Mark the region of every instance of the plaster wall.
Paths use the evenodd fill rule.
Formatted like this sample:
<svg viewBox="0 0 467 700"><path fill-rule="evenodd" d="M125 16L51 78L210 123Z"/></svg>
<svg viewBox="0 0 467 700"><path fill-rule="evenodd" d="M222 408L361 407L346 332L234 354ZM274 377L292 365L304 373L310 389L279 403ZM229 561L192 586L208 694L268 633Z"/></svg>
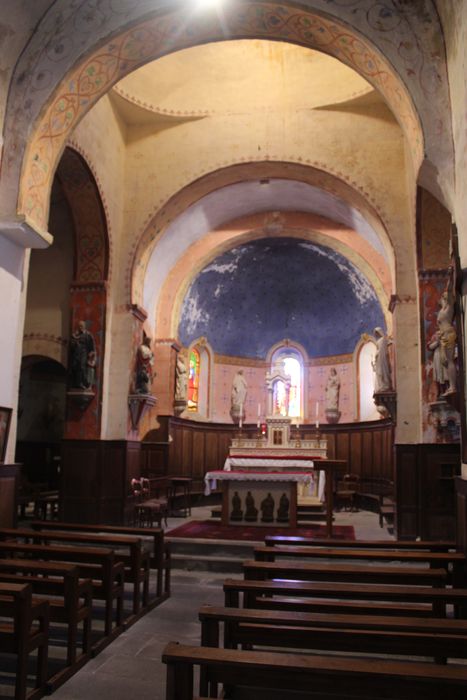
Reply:
<svg viewBox="0 0 467 700"><path fill-rule="evenodd" d="M104 387L101 430L102 438L111 439L126 436L128 380L129 371L127 359L133 355L132 334L128 329L133 319L126 319L127 309L116 309L117 288L124 276L124 267L121 263L122 239L125 235L122 216L122 203L124 199L124 182L126 153L125 144L125 126L115 111L109 98L105 95L86 116L73 133L70 145L78 150L84 157L92 171L97 183L104 208L109 238L109 282L107 288L107 300L104 375Z"/></svg>
<svg viewBox="0 0 467 700"><path fill-rule="evenodd" d="M250 360L245 358L231 358L227 361L216 358L214 366L214 379L212 389L212 422L231 422L230 410L231 404L231 391L233 379L238 370L243 368L248 387L245 405L245 423L251 423L256 424L258 420L258 404L261 408L261 421L266 417L267 404L266 373L268 369L266 363L257 362L252 365ZM327 422L324 411L325 407L325 386L328 378L330 367L335 367L341 382L339 406L341 413L340 422L352 422L354 418L354 379L352 362L345 356L324 359L322 364L315 363L305 366L304 371L305 378L304 393L304 414L301 419L303 423L314 424L316 419L316 402L319 402L319 419L322 424Z"/></svg>
<svg viewBox="0 0 467 700"><path fill-rule="evenodd" d="M16 438L16 417L18 394L25 301L27 284L27 272L29 261L29 251L25 251L0 234L0 297L3 301L0 305L0 326L2 333L0 372L0 406L13 408L13 414L5 461L11 463L14 459L14 449Z"/></svg>
<svg viewBox="0 0 467 700"><path fill-rule="evenodd" d="M351 114L341 111L316 110L311 112L285 113L279 128L276 116L266 114L260 119L242 115L208 118L175 126L155 134L149 126L135 127L129 130L125 210L125 225L128 232L129 255L131 255L131 245L143 232L149 219L178 191L206 173L235 163L262 160L308 163L329 171L346 180L368 195L382 214L395 247L396 259L402 252L397 282L405 287L413 286L413 278L407 277L403 259L414 240L409 223L404 178L400 177L404 169L404 151L402 134L397 124L391 120L386 121L378 117Z"/></svg>
<svg viewBox="0 0 467 700"><path fill-rule="evenodd" d="M0 44L2 48L0 55L0 124L3 124L10 82L14 68L19 56L36 25L39 19L51 4L51 0L34 0L33 4L31 0L16 0L8 3L8 10L3 6L7 4L2 1L2 15L0 21ZM3 133L0 133L0 162L3 145Z"/></svg>
<svg viewBox="0 0 467 700"><path fill-rule="evenodd" d="M454 207L452 212L454 220L458 228L461 263L463 267L467 267L467 179L466 175L467 165L467 140L466 117L467 91L467 4L463 2L446 2L438 0L437 7L442 23L445 35L450 95L452 115L452 125L455 155L455 191L453 201Z"/></svg>
<svg viewBox="0 0 467 700"><path fill-rule="evenodd" d="M42 354L67 364L67 352L62 343L68 339L70 334L70 303L69 290L73 275L74 247L74 230L69 208L60 187L56 191L56 202L52 208L49 227L54 236L53 244L46 250L31 250L24 331L26 343L22 354ZM49 348L42 346L43 340L49 340ZM59 347L61 351L59 355L55 354Z"/></svg>

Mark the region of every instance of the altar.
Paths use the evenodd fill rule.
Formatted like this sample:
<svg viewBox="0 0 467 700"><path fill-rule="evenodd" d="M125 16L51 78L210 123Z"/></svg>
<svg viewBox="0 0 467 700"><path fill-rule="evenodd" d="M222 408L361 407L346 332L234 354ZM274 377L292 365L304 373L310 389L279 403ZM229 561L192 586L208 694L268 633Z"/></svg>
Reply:
<svg viewBox="0 0 467 700"><path fill-rule="evenodd" d="M308 439L301 439L299 431L287 414L278 413L274 398L278 383L281 383L287 397L291 379L284 371L282 363L278 362L273 371L267 375L268 401L268 412L265 432L261 431L258 421L258 435L254 438L242 436L242 424L243 408L239 409L239 433L232 441L223 470L208 472L205 476L206 494L220 481L223 495L222 508L222 525L247 525L275 526L297 528L297 504L316 505L326 503L326 536L332 536L333 486L335 470L346 470L346 461L327 460L327 440L320 435L318 422L315 436Z"/></svg>
<svg viewBox="0 0 467 700"><path fill-rule="evenodd" d="M302 441L295 435L291 435L291 419L283 416L271 416L266 419L267 433L254 438L247 438L240 435L233 439L223 470L209 472L205 475L206 495L220 483L223 491L222 525L251 525L297 527L297 503L302 502L321 504L325 499L325 472L315 468L315 462L326 458L326 441L319 437Z"/></svg>

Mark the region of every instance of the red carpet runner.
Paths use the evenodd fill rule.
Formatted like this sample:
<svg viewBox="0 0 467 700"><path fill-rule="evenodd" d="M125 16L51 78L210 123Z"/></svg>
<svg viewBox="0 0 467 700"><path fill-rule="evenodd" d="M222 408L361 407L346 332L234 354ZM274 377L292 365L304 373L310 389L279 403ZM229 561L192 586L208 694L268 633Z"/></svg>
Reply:
<svg viewBox="0 0 467 700"><path fill-rule="evenodd" d="M227 540L262 541L266 535L283 535L322 538L326 537L326 531L325 526L311 524L305 527L293 528L258 526L225 526L208 520L204 521L193 520L165 533L169 537ZM333 526L333 536L340 539L355 540L355 534L353 526Z"/></svg>

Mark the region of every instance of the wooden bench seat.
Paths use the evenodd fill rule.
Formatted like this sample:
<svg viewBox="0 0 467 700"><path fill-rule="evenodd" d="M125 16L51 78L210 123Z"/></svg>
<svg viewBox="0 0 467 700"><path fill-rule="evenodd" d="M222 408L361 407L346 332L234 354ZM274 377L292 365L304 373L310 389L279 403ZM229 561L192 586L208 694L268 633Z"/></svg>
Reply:
<svg viewBox="0 0 467 700"><path fill-rule="evenodd" d="M305 613L223 607L204 605L199 609L199 619L201 623L201 644L205 646L220 646L220 625L224 625L224 648L236 648L240 645L267 646L278 648L291 648L310 651L362 652L366 653L433 657L444 663L448 659L467 659L467 621L435 618L415 619L411 617L384 617L376 615L352 615L316 613Z"/></svg>
<svg viewBox="0 0 467 700"><path fill-rule="evenodd" d="M433 541L383 540L350 540L335 538L310 538L299 536L275 535L266 535L264 541L267 546L285 546L289 545L294 546L327 547L347 548L364 549L362 548L389 550L404 550L440 552L455 551L458 549L457 545L455 541Z"/></svg>
<svg viewBox="0 0 467 700"><path fill-rule="evenodd" d="M440 617L446 617L448 607L453 607L457 618L467 618L467 589L437 588L421 586L389 585L327 582L278 581L265 581L226 579L223 585L226 606L265 607L273 609L311 611L317 609L324 611L349 612L356 613L375 612L379 614L396 615L411 614Z"/></svg>
<svg viewBox="0 0 467 700"><path fill-rule="evenodd" d="M28 557L32 560L42 559L50 561L74 563L78 568L80 577L92 579L93 586L93 599L104 601L104 635L110 642L111 636L121 632L123 621L124 580L124 567L123 563L115 561L114 551L106 548L61 546L46 546L7 541L2 541L0 545L0 556ZM115 629L113 622L115 608Z"/></svg>
<svg viewBox="0 0 467 700"><path fill-rule="evenodd" d="M447 574L444 569L434 569L411 566L391 566L350 564L332 563L298 563L290 561L284 562L264 562L249 560L243 562L244 579L251 580L282 579L287 580L312 581L333 581L338 582L413 585L428 585L436 587L446 586Z"/></svg>
<svg viewBox="0 0 467 700"><path fill-rule="evenodd" d="M0 653L15 655L17 659L16 668L15 693L14 700L36 700L44 695L46 691L48 656L49 622L49 605L47 601L38 601L33 599L31 586L27 584L5 583L0 581ZM35 688L28 691L27 677L28 673L28 663L31 653L37 651L37 663L35 677Z"/></svg>
<svg viewBox="0 0 467 700"><path fill-rule="evenodd" d="M171 642L166 646L161 659L167 666L167 681L166 700L193 700L193 670L196 665L201 668L199 693L204 696L217 697L217 684L222 683L228 687L241 685L256 688L268 688L280 691L282 699L288 698L287 692L300 691L307 698L335 698L340 700L347 697L372 699L383 698L390 700L437 700L445 696L452 700L465 700L467 692L467 665L455 664L446 665L409 661L378 660L363 658L316 655L309 656L284 653L223 649L182 645Z"/></svg>
<svg viewBox="0 0 467 700"><path fill-rule="evenodd" d="M150 564L150 553L144 549L142 539L135 537L128 537L115 535L73 532L65 532L45 527L41 530L17 529L0 529L0 541L13 538L37 544L42 544L47 546L52 543L59 544L82 544L94 546L100 546L114 549L116 561L123 562L125 569L125 582L133 585L132 600L132 612L134 616L138 616L142 605L143 612L149 610L149 586Z"/></svg>
<svg viewBox="0 0 467 700"><path fill-rule="evenodd" d="M125 535L139 537L145 541L152 542L152 552L150 562L151 568L157 570L157 596L160 602L170 596L170 571L171 567L170 556L170 543L165 541L163 528L145 528L115 525L87 524L53 521L45 521L35 520L30 525L32 529L39 530L43 529L75 532L75 531L92 534Z"/></svg>
<svg viewBox="0 0 467 700"><path fill-rule="evenodd" d="M466 558L464 553L458 552L438 552L403 550L399 551L390 550L349 549L332 547L283 546L278 545L274 546L258 546L254 548L254 556L256 561L274 561L278 558L288 557L296 559L308 558L315 559L321 558L354 561L369 560L373 563L387 563L396 561L402 564L407 563L426 564L433 568L444 568L447 572L452 571L447 581L454 586L462 587L466 582Z"/></svg>
<svg viewBox="0 0 467 700"><path fill-rule="evenodd" d="M31 586L35 597L39 596L48 601L50 608L50 622L66 625L67 642L66 669L58 672L57 677L53 682L64 681L87 661L91 650L92 586L90 579L80 579L78 568L72 564L56 562L1 558L0 563L0 581L13 583L26 582ZM78 635L79 625L82 625L82 634L81 653L78 655Z"/></svg>

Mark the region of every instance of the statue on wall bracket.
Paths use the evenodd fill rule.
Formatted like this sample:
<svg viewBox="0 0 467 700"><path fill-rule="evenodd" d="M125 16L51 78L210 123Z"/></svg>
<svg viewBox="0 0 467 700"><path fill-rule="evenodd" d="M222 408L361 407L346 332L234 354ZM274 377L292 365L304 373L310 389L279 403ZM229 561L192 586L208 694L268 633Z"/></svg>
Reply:
<svg viewBox="0 0 467 700"><path fill-rule="evenodd" d="M187 407L188 377L188 372L184 357L179 351L177 356L175 372L175 382L174 405L174 413L178 416L184 412Z"/></svg>
<svg viewBox="0 0 467 700"><path fill-rule="evenodd" d="M93 335L88 331L84 320L80 320L70 339L69 389L67 393L68 398L78 405L83 411L96 394L94 387L96 380L96 367L97 361L95 341Z"/></svg>
<svg viewBox="0 0 467 700"><path fill-rule="evenodd" d="M373 399L377 409L382 418L389 418L396 424L397 410L397 396L392 383L392 372L389 354L389 347L392 343L392 339L387 335L381 327L377 327L374 331L374 335L376 339L376 351L373 363L373 367L375 378Z"/></svg>
<svg viewBox="0 0 467 700"><path fill-rule="evenodd" d="M457 333L454 324L455 307L453 289L453 275L450 274L447 284L439 299L439 310L436 317L436 330L427 343L427 350L432 352L431 367L431 376L436 388L437 400L429 404L430 412L432 414L438 435L444 440L457 441L460 436L460 418L458 406L456 352Z"/></svg>
<svg viewBox="0 0 467 700"><path fill-rule="evenodd" d="M339 410L340 380L335 368L331 368L330 371L325 388L325 400L326 402L325 413L328 423L334 424L339 422L341 414Z"/></svg>
<svg viewBox="0 0 467 700"><path fill-rule="evenodd" d="M233 379L231 391L231 405L230 414L233 422L239 425L241 428L246 415L245 410L245 404L248 386L246 379L244 376L244 370L240 368Z"/></svg>
<svg viewBox="0 0 467 700"><path fill-rule="evenodd" d="M133 385L133 392L129 394L128 399L132 430L137 430L140 422L147 410L156 404L156 398L152 393L152 383L155 373L153 369L154 363L154 356L151 346L151 340L143 331L143 340L137 349L136 356L134 380Z"/></svg>

